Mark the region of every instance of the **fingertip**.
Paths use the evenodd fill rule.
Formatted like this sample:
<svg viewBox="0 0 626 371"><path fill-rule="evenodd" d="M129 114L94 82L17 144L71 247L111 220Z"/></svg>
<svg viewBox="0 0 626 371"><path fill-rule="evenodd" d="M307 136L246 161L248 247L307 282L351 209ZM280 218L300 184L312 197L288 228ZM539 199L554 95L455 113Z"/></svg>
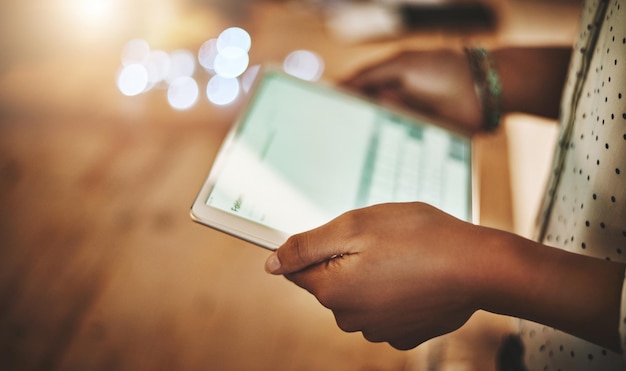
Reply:
<svg viewBox="0 0 626 371"><path fill-rule="evenodd" d="M281 267L281 263L276 252L275 252L270 255L266 261L265 265L265 269L267 273L274 274L280 274L278 273Z"/></svg>
<svg viewBox="0 0 626 371"><path fill-rule="evenodd" d="M362 73L353 73L355 74L348 75L338 80L338 85L348 88L359 90L366 84L367 80Z"/></svg>

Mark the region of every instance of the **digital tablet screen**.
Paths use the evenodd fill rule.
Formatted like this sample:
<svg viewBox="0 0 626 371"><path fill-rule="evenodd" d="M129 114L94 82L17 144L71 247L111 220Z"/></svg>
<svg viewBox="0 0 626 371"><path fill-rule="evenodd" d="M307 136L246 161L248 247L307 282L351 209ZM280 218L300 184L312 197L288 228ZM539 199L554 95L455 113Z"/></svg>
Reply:
<svg viewBox="0 0 626 371"><path fill-rule="evenodd" d="M328 86L304 81L270 70L260 80L245 114L235 127L229 142L223 149L208 181L207 192L202 201L206 206L282 232L288 235L317 227L349 210L384 202L424 201L462 219L471 220L471 144L468 138L381 107L370 102Z"/></svg>

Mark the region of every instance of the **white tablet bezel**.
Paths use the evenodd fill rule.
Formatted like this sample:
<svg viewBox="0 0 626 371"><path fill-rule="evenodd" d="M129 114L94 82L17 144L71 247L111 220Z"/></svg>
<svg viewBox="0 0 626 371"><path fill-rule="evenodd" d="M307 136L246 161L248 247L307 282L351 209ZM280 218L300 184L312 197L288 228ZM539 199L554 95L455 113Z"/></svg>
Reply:
<svg viewBox="0 0 626 371"><path fill-rule="evenodd" d="M358 98L381 109L414 121L441 127L467 139L470 144L470 161L471 165L470 174L470 212L472 216L472 221L476 220L478 210L476 186L474 146L469 136L465 133L461 132L450 124L395 107L384 106L367 98L325 82L314 82L304 81L288 75L276 68L266 66L261 68L247 96L243 108L223 142L218 152L208 175L191 207L190 214L193 221L270 250L275 250L288 239L289 234L234 214L209 206L206 202L222 171L228 157L232 145L252 106L259 86L264 76L269 73L280 74L300 84L305 83L318 85L327 89L333 89L345 94Z"/></svg>

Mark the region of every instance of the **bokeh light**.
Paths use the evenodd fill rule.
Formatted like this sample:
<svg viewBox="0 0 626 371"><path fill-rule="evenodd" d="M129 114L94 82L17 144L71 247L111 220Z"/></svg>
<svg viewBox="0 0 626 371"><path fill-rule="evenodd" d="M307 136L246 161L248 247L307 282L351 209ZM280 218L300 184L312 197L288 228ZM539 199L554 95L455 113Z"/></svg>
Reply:
<svg viewBox="0 0 626 371"><path fill-rule="evenodd" d="M105 0L84 0L75 4L78 6L77 9L83 17L88 18L85 20L90 20L98 18L106 14L109 10L111 1Z"/></svg>
<svg viewBox="0 0 626 371"><path fill-rule="evenodd" d="M226 48L231 47L235 47L240 49L247 53L249 52L251 45L251 38L247 31L241 28L237 27L232 27L225 30L218 36L217 41L217 48L218 52L222 52Z"/></svg>
<svg viewBox="0 0 626 371"><path fill-rule="evenodd" d="M170 58L170 66L169 73L166 79L169 84L174 80L180 77L188 76L192 76L194 74L196 63L194 54L190 51L186 50L178 50L171 53Z"/></svg>
<svg viewBox="0 0 626 371"><path fill-rule="evenodd" d="M296 50L288 55L283 62L283 68L286 73L307 81L316 81L322 76L324 69L324 63L321 57L312 51L304 50Z"/></svg>
<svg viewBox="0 0 626 371"><path fill-rule="evenodd" d="M215 59L214 65L215 73L225 78L234 78L239 76L244 73L248 66L249 62L249 57L247 52L240 48L235 46L229 46L222 49L218 54Z"/></svg>
<svg viewBox="0 0 626 371"><path fill-rule="evenodd" d="M248 67L249 63L249 57L248 53L251 47L251 37L246 31L238 27L232 27L222 31L214 43L212 39L204 43L200 50L198 58L203 66L209 70L213 70L218 75L227 79L238 77L244 73Z"/></svg>
<svg viewBox="0 0 626 371"><path fill-rule="evenodd" d="M173 108L181 110L187 109L193 106L197 101L199 94L199 90L198 85L194 79L188 76L183 76L173 80L169 86L167 94L168 102Z"/></svg>
<svg viewBox="0 0 626 371"><path fill-rule="evenodd" d="M125 66L132 64L139 64L143 63L148 56L150 52L150 46L146 40L137 38L127 41L123 48L121 57L122 65Z"/></svg>
<svg viewBox="0 0 626 371"><path fill-rule="evenodd" d="M155 50L150 52L144 63L149 75L149 82L151 86L153 86L165 80L169 76L171 65L171 59L168 53L164 51L160 50Z"/></svg>
<svg viewBox="0 0 626 371"><path fill-rule="evenodd" d="M244 91L246 93L250 91L259 72L261 67L260 65L253 65L255 66L252 66L242 75L241 80L241 86Z"/></svg>
<svg viewBox="0 0 626 371"><path fill-rule="evenodd" d="M113 20L113 17L120 12L120 5L124 4L118 0L64 0L66 9L72 10L69 13L80 23L82 32L98 30L102 31L102 27Z"/></svg>
<svg viewBox="0 0 626 371"><path fill-rule="evenodd" d="M148 85L148 70L141 64L136 63L125 66L122 68L118 75L117 82L118 89L125 95L130 96L134 96L143 92Z"/></svg>
<svg viewBox="0 0 626 371"><path fill-rule="evenodd" d="M201 66L208 70L214 70L214 63L215 59L218 54L217 45L217 39L211 39L204 42L201 46L198 53L198 61Z"/></svg>
<svg viewBox="0 0 626 371"><path fill-rule="evenodd" d="M217 105L226 105L235 101L240 91L240 85L238 79L234 78L225 78L215 74L209 81L207 85L206 94L209 101Z"/></svg>
<svg viewBox="0 0 626 371"><path fill-rule="evenodd" d="M125 45L122 52L122 66L117 79L118 88L124 94L130 96L141 94L155 88L167 89L167 103L177 111L192 108L199 100L201 80L206 77L206 97L210 103L220 106L224 106L233 103L242 92L246 93L251 90L262 66L258 64L251 66L249 52L252 42L250 35L243 28L233 27L224 30L215 38L208 39L200 46L196 56L191 51L182 49L171 52L152 50L147 40L139 38L129 40ZM285 72L305 80L318 80L323 73L324 63L318 55L308 50L298 50L289 54L282 63Z"/></svg>

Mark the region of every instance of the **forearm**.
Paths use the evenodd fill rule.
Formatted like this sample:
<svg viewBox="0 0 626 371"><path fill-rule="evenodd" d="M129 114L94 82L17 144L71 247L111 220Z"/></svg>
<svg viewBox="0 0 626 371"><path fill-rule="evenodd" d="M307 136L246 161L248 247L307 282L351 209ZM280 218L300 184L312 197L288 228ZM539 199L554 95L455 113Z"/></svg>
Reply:
<svg viewBox="0 0 626 371"><path fill-rule="evenodd" d="M493 261L485 263L485 271L490 273L483 277L484 295L481 299L482 309L534 321L558 329L615 351L621 351L618 327L620 314L621 290L624 278L624 265L572 253L549 247L512 235L503 234L494 239L490 239Z"/></svg>
<svg viewBox="0 0 626 371"><path fill-rule="evenodd" d="M521 47L517 48L513 47L492 50L491 56L498 71L502 86L502 112L523 112L551 118L558 118L560 101L568 69L571 53L571 47L537 47L531 48Z"/></svg>

